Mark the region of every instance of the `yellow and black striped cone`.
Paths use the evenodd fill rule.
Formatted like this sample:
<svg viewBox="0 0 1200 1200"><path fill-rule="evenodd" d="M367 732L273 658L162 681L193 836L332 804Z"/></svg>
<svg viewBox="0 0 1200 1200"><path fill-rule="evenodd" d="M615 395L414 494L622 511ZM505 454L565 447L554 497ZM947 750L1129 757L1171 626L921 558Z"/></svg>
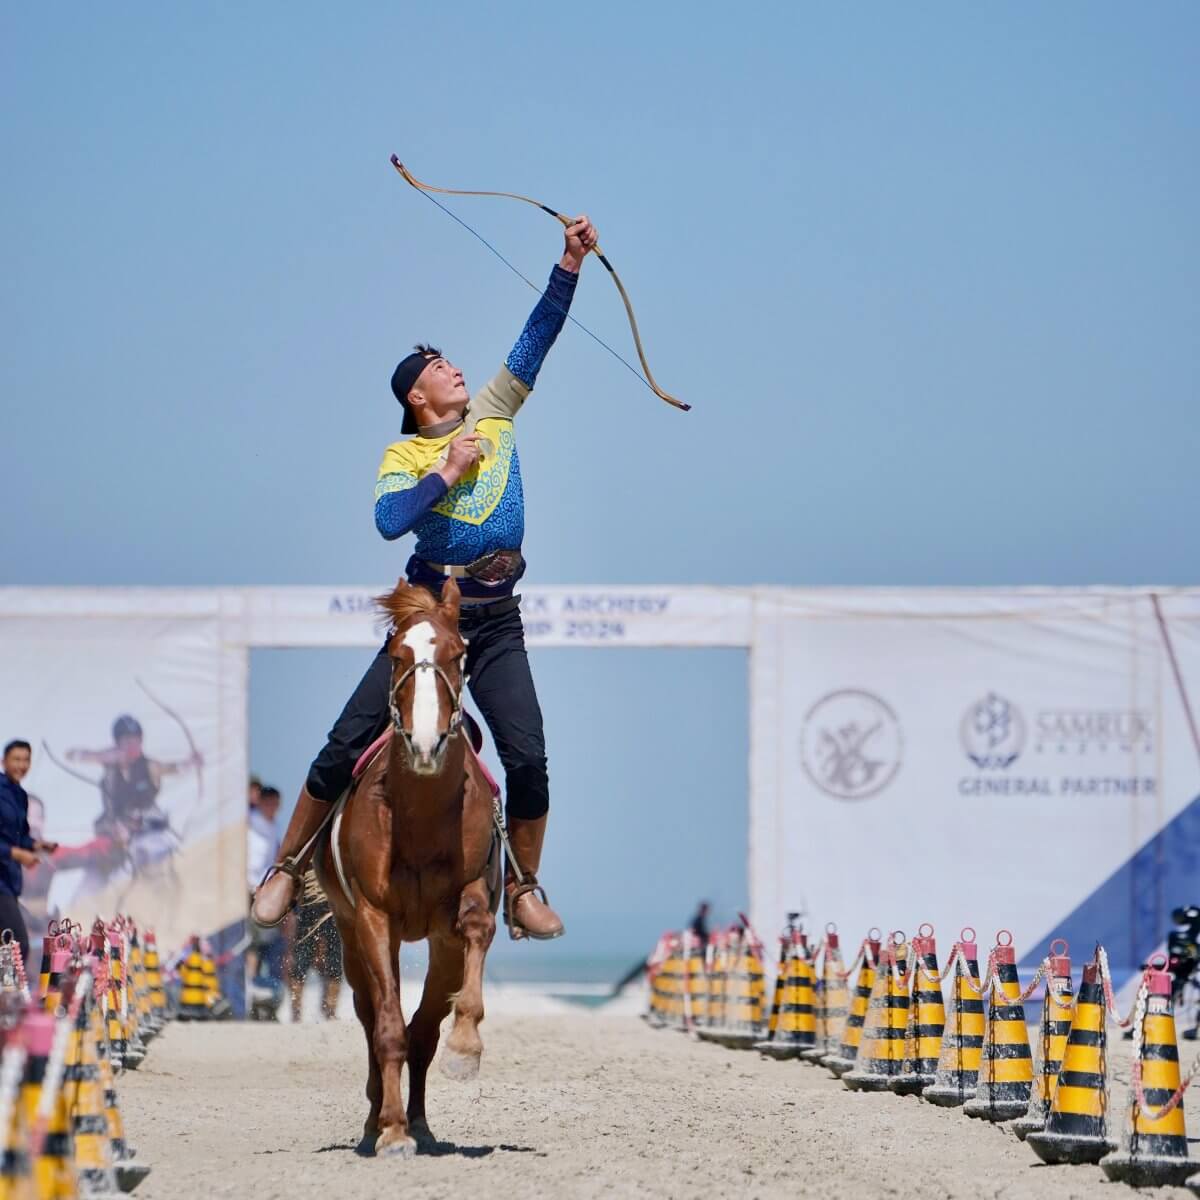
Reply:
<svg viewBox="0 0 1200 1200"><path fill-rule="evenodd" d="M944 1029L934 1082L922 1090L922 1098L936 1105L946 1107L961 1106L975 1095L984 1041L985 1019L975 930L967 927L962 932L953 952L954 977L950 1011Z"/></svg>
<svg viewBox="0 0 1200 1200"><path fill-rule="evenodd" d="M667 957L660 969L659 978L665 1005L663 1014L666 1027L676 1029L684 1028L684 963L680 938L678 934L671 934L668 941Z"/></svg>
<svg viewBox="0 0 1200 1200"><path fill-rule="evenodd" d="M1013 1128L1019 1139L1024 1140L1031 1133L1045 1128L1070 1029L1074 1003L1074 990L1067 942L1062 939L1054 939L1046 963L1046 991L1038 1037L1039 1066L1034 1079L1030 1103L1026 1115L1014 1123Z"/></svg>
<svg viewBox="0 0 1200 1200"><path fill-rule="evenodd" d="M70 1117L73 1161L80 1196L85 1198L116 1195L119 1189L113 1165L95 1035L90 1020L90 998L80 1005L68 1042L62 1086L64 1101Z"/></svg>
<svg viewBox="0 0 1200 1200"><path fill-rule="evenodd" d="M209 1015L212 1019L229 1019L232 1015L232 1007L222 995L217 967L210 946L202 942L203 968ZM682 980L682 970L679 976Z"/></svg>
<svg viewBox="0 0 1200 1200"><path fill-rule="evenodd" d="M96 1039L99 1073L103 1092L107 1129L117 1182L122 1192L130 1192L149 1174L150 1168L147 1164L133 1162L136 1152L126 1139L112 1068L108 1057L106 1041L102 1035L102 1025L98 1006L93 1006L91 1017L93 1033Z"/></svg>
<svg viewBox="0 0 1200 1200"><path fill-rule="evenodd" d="M156 1029L151 1020L142 946L136 926L131 924L128 930L128 944L129 974L134 1028L143 1047L153 1038Z"/></svg>
<svg viewBox="0 0 1200 1200"><path fill-rule="evenodd" d="M1139 1022L1135 1017L1133 1080L1121 1149L1100 1161L1107 1178L1137 1187L1180 1186L1200 1168L1200 1164L1190 1160L1182 1099L1177 1097L1181 1082L1170 978L1164 958L1161 966L1156 966L1157 955L1146 970L1143 983L1145 1013Z"/></svg>
<svg viewBox="0 0 1200 1200"><path fill-rule="evenodd" d="M858 1055L853 1069L842 1075L842 1083L851 1090L880 1091L888 1090L890 1079L899 1074L902 1067L909 1009L909 955L904 933L897 931L892 934L890 944L885 946L871 997Z"/></svg>
<svg viewBox="0 0 1200 1200"><path fill-rule="evenodd" d="M71 964L73 953L71 949L59 946L52 951L45 989L42 994L42 1005L45 1011L53 1015L61 1005L62 989L64 977Z"/></svg>
<svg viewBox="0 0 1200 1200"><path fill-rule="evenodd" d="M861 958L861 963L853 991L850 997L849 1009L840 1043L836 1051L824 1059L824 1065L836 1076L840 1077L853 1068L860 1048L865 1022L881 956L881 932L874 927L862 943L857 957Z"/></svg>
<svg viewBox="0 0 1200 1200"><path fill-rule="evenodd" d="M683 933L683 951L685 1004L684 1021L686 1029L693 1030L706 1025L708 1008L708 981L705 968L705 944L699 936L689 929Z"/></svg>
<svg viewBox="0 0 1200 1200"><path fill-rule="evenodd" d="M168 1018L168 1007L162 978L161 963L157 945L156 936L152 930L147 930L145 934L145 945L144 956L148 996L152 1020L156 1030L161 1031Z"/></svg>
<svg viewBox="0 0 1200 1200"><path fill-rule="evenodd" d="M1028 1133L1026 1141L1043 1161L1052 1164L1095 1163L1117 1147L1107 1131L1107 1046L1103 989L1098 962L1094 961L1083 967L1081 983L1076 997L1071 1027L1045 1129Z"/></svg>
<svg viewBox="0 0 1200 1200"><path fill-rule="evenodd" d="M208 992L205 976L203 957L200 950L199 937L192 939L191 946L180 968L180 976L181 986L177 1016L181 1020L188 1021L209 1019Z"/></svg>
<svg viewBox="0 0 1200 1200"><path fill-rule="evenodd" d="M23 1034L19 1027L7 1032L0 1058L0 1133L3 1137L3 1153L0 1162L0 1200L36 1200L31 1161L28 1149L28 1126L20 1099L21 1087L28 1055Z"/></svg>
<svg viewBox="0 0 1200 1200"><path fill-rule="evenodd" d="M707 1037L707 1033L723 1027L726 1007L725 998L728 978L729 958L729 936L721 930L710 934L707 958L709 990L708 995L708 1018L701 1037Z"/></svg>
<svg viewBox="0 0 1200 1200"><path fill-rule="evenodd" d="M913 964L908 1026L902 1072L889 1080L889 1089L900 1095L918 1094L935 1082L945 1022L945 1013L933 926L927 923L922 925L912 944L912 958Z"/></svg>
<svg viewBox="0 0 1200 1200"><path fill-rule="evenodd" d="M787 913L788 924L779 939L779 952L777 960L773 997L768 1019L767 1030L768 1040L774 1036L778 1027L779 1019L783 1006L787 980L788 963L794 922L799 914Z"/></svg>
<svg viewBox="0 0 1200 1200"><path fill-rule="evenodd" d="M1011 935L1007 930L1001 930L991 956L992 968L986 1025L976 1093L963 1107L968 1116L994 1122L1004 1122L1024 1115L1029 1105L1033 1081L1032 1056Z"/></svg>
<svg viewBox="0 0 1200 1200"><path fill-rule="evenodd" d="M761 947L748 928L742 928L732 940L731 963L726 985L724 1026L716 1031L718 1041L732 1048L749 1048L761 1039L764 1027L765 978L761 955Z"/></svg>
<svg viewBox="0 0 1200 1200"><path fill-rule="evenodd" d="M45 998L48 988L53 954L62 931L57 920L51 920L48 925L46 934L43 939L38 992L39 999Z"/></svg>
<svg viewBox="0 0 1200 1200"><path fill-rule="evenodd" d="M796 1057L805 1049L811 1048L815 1042L815 977L807 946L807 940L802 930L789 923L785 958L781 964L784 980L784 987L774 1036L755 1044L757 1049L770 1057L782 1059Z"/></svg>
<svg viewBox="0 0 1200 1200"><path fill-rule="evenodd" d="M124 931L119 925L108 930L110 998L109 1021L109 1041L118 1043L114 1046L114 1062L119 1059L122 1069L137 1069L145 1057L145 1049L137 1034L136 1023L132 1018L130 985Z"/></svg>
<svg viewBox="0 0 1200 1200"><path fill-rule="evenodd" d="M837 1052L845 1026L849 1001L846 974L842 960L837 926L831 922L826 925L826 935L820 948L821 970L816 982L816 1004L815 1045L801 1053L802 1059L823 1064L826 1059Z"/></svg>
<svg viewBox="0 0 1200 1200"><path fill-rule="evenodd" d="M659 982L659 973L667 955L667 934L660 936L654 950L646 963L646 971L649 988L648 1007L644 1017L648 1024L655 1028L661 1027L665 1022L665 1005L663 992Z"/></svg>
<svg viewBox="0 0 1200 1200"><path fill-rule="evenodd" d="M55 1018L43 1013L31 1013L26 1020L28 1056L21 1100L28 1123L41 1134L33 1142L33 1174L39 1200L75 1200L78 1194L74 1169L70 1120L62 1087L62 1057L72 1022L65 1014Z"/></svg>

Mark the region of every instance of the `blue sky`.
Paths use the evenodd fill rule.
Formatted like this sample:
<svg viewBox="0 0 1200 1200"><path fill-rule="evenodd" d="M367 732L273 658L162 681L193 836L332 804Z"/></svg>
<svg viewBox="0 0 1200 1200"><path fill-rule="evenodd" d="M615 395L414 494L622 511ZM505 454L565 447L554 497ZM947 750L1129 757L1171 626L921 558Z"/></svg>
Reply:
<svg viewBox="0 0 1200 1200"><path fill-rule="evenodd" d="M519 191L592 216L631 294L658 382L696 406L686 417L670 410L576 329L562 335L518 428L529 506L527 553L536 582L955 584L1193 583L1198 477L1200 84L1193 64L1200 12L1192 3L1008 5L607 4L600 7L260 4L8 9L0 69L3 231L4 581L47 584L372 583L396 576L407 550L379 540L370 517L375 468L400 419L386 382L398 355L417 338L435 339L479 384L507 352L535 297L523 284L391 171L391 151L434 184ZM576 951L635 946L679 918L699 890L744 891L745 752L744 664L738 656L541 653L535 665L546 695L557 795L549 878L575 917ZM332 653L255 658L254 755L260 770L292 788L360 663ZM549 217L508 201L448 201L534 279L557 259L561 238ZM596 262L587 264L574 315L632 358L620 299ZM648 693L680 713L658 729L688 765L668 772L637 718ZM616 864L592 858L595 829L620 831L636 817L639 847ZM669 850L671 834L703 813L686 855ZM601 757L613 773L579 769Z"/></svg>

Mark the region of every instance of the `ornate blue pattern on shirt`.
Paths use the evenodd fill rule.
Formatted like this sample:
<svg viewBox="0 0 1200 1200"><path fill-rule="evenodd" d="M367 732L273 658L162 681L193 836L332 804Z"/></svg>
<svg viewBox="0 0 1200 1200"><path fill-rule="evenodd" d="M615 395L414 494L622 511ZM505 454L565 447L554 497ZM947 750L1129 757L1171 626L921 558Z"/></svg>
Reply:
<svg viewBox="0 0 1200 1200"><path fill-rule="evenodd" d="M520 550L524 534L524 494L512 420L526 398L564 321L578 276L555 267L544 295L538 302L500 372L469 401L464 425L441 437L417 437L391 445L384 454L375 489L375 520L380 533L389 540L413 529L417 536L416 553L408 568L409 579L420 573L420 562L465 566L494 550ZM438 474L454 438L464 432L477 432L484 457L447 491ZM463 593L493 595L497 592L468 578L462 581Z"/></svg>

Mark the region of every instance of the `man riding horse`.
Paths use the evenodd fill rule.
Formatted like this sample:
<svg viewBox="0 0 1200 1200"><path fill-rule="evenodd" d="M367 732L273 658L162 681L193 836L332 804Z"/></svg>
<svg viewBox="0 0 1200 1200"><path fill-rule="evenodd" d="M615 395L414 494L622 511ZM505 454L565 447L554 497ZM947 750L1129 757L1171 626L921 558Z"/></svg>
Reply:
<svg viewBox="0 0 1200 1200"><path fill-rule="evenodd" d="M566 227L564 253L500 372L471 398L461 372L433 346L420 345L397 365L390 384L404 411L401 433L417 435L387 447L376 483L375 522L381 535L391 541L413 530L418 541L406 569L408 581L439 595L446 579L456 579L462 595L459 627L467 646L465 669L472 697L485 718L506 773L506 827L522 878L509 869L505 885L505 915L513 938L552 939L563 934L563 923L545 901L537 880L549 809L549 787L542 717L527 657L516 586L523 574L524 499L512 423L566 319L583 260L597 241L596 231L585 215ZM387 724L392 670L385 642L343 710L309 772L281 846L281 860L255 894L253 917L261 925L278 925L294 902L317 835L335 803L350 785L354 764Z"/></svg>

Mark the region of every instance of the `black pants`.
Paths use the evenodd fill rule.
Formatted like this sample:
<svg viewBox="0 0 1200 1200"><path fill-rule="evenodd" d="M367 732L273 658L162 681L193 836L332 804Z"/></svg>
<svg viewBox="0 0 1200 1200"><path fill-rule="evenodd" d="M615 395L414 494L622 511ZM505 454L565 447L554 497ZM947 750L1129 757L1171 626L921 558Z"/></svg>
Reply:
<svg viewBox="0 0 1200 1200"><path fill-rule="evenodd" d="M24 917L17 897L7 892L0 892L0 935L6 930L10 930L15 941L19 944L27 976L31 978L36 977L36 969L31 969L29 962L29 939Z"/></svg>
<svg viewBox="0 0 1200 1200"><path fill-rule="evenodd" d="M490 731L506 774L506 811L509 818L534 819L543 816L549 808L549 788L542 716L528 661L520 612L516 607L498 616L478 615L464 605L459 629L468 643L466 667L469 690ZM306 788L315 799L334 802L350 784L353 768L359 756L384 729L388 720L388 696L391 680L391 662L385 645L372 662L330 732L326 744L310 768Z"/></svg>

